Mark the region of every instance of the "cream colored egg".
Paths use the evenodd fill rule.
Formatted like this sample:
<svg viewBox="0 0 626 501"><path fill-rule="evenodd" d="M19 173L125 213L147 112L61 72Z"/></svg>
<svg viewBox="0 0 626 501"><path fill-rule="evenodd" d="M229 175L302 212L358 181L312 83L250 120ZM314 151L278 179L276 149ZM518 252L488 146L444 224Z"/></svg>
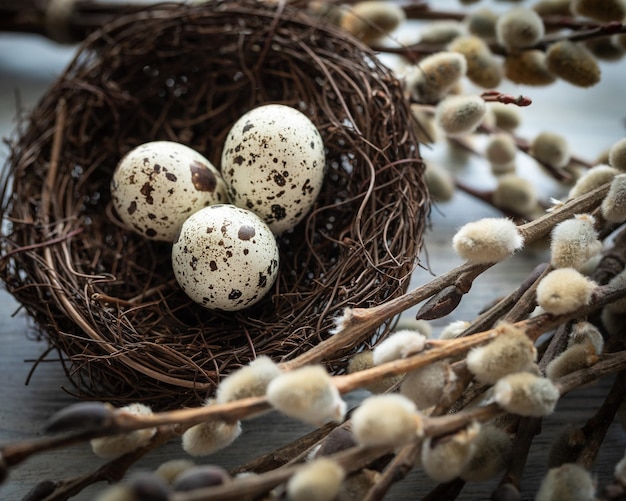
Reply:
<svg viewBox="0 0 626 501"><path fill-rule="evenodd" d="M220 204L206 207L194 213L183 224L179 235L172 248L172 264L175 277L181 288L192 300L209 309L231 311L240 310L254 304L263 298L275 282L279 266L279 253L275 236L264 222L252 212L229 204Z"/></svg>
<svg viewBox="0 0 626 501"><path fill-rule="evenodd" d="M149 239L172 242L176 237L182 224L191 214L208 205L228 202L227 197L226 186L218 170L203 156L191 148L179 143L167 141L156 141L143 144L133 149L123 157L116 167L111 184L111 192L113 204L117 213L126 226Z"/></svg>
<svg viewBox="0 0 626 501"><path fill-rule="evenodd" d="M292 107L276 104L258 106L244 115L236 122L227 135L221 159L221 169L231 202L238 206L255 212L266 222L275 234L280 234L295 227L311 210L322 187L325 169L325 152L322 138L316 127L306 115Z"/></svg>

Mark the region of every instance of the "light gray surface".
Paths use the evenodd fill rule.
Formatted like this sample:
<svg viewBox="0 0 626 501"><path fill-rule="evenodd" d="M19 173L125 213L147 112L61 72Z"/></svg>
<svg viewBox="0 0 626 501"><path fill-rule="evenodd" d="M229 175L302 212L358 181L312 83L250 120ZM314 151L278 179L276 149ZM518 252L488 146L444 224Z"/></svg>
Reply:
<svg viewBox="0 0 626 501"><path fill-rule="evenodd" d="M52 355L34 371L29 385L25 385L33 361L42 354L46 344L33 341L32 326L5 291L0 291L0 308L0 444L39 435L42 423L55 411L76 401L62 389L67 385L61 368ZM524 112L524 124L519 132L529 137L541 130L557 130L571 139L576 153L590 159L624 135L623 79L618 66L605 64L603 83L590 90L583 90L564 85L548 89L509 88L510 92L529 94L535 103ZM20 93L22 106L31 107L72 55L72 48L58 48L29 37L0 35L0 134L7 136L13 128L16 90ZM0 499L17 500L39 481L49 478L56 479L84 473L101 464L84 445L67 450L47 453L29 460L11 471L8 481L0 487ZM545 456L550 439L566 422L580 424L597 408L605 393L608 381L571 393L560 402L557 413L545 419L542 435L537 438L531 452L527 474L524 479L525 499L530 498L544 472ZM444 320L433 322L435 331L450 320L470 320L482 306L499 296L512 290L536 264L546 258L545 253L526 252L516 256L481 277L456 311ZM311 429L273 413L265 417L246 423L243 435L230 448L202 461L232 466L285 443ZM488 207L459 194L453 202L433 210L433 229L427 236L427 248L433 272L440 273L461 262L450 249L450 241L456 229L465 222L496 213ZM622 457L626 444L626 436L619 425L613 425L593 472L598 475L600 485L606 484L616 461ZM393 489L388 499L417 499L434 485L419 472L414 471ZM174 441L139 463L136 468L151 468L170 458L185 456ZM492 182L484 166L474 162L463 174L470 181L486 187ZM467 486L460 499L488 499L495 482ZM523 174L537 180L546 193L553 194L554 185L543 177L530 161L523 164ZM423 150L426 157L449 162L446 152L437 148L433 151ZM415 286L428 280L429 273L417 271L414 280ZM100 486L81 494L75 499L91 499ZM360 393L353 397L353 402L364 394Z"/></svg>

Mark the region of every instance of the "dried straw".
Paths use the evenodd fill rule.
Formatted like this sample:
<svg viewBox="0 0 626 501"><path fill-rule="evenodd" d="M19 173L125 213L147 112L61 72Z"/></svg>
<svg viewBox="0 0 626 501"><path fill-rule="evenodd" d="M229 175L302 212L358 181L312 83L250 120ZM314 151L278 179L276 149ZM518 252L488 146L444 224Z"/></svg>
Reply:
<svg viewBox="0 0 626 501"><path fill-rule="evenodd" d="M7 288L35 320L39 330L63 356L65 369L79 396L120 402L145 401L159 409L195 404L209 396L222 376L262 353L278 361L289 360L328 337L335 317L347 306L369 307L404 293L417 262L428 205L418 145L401 85L366 46L295 8L265 5L251 1L223 1L205 6L161 4L114 20L86 38L73 61L21 127L5 171L2 216L11 221L2 237L1 275ZM281 267L278 282L267 298L256 306L238 313L213 313L189 301L174 281L170 261L170 245L146 240L122 228L110 205L109 182L118 160L135 145L152 140L178 140L202 152L217 166L226 132L239 116L260 103L278 102L294 106L308 115L318 127L328 148L326 184L311 215L292 232L280 237ZM347 346L325 361L332 372L340 372L356 346ZM369 339L368 344L389 331L391 320Z"/></svg>

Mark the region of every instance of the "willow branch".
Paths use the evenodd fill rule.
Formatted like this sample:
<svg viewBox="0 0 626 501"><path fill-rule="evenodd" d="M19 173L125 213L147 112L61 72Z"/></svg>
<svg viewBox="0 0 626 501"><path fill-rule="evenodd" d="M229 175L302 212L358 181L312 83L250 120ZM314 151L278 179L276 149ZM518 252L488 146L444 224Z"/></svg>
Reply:
<svg viewBox="0 0 626 501"><path fill-rule="evenodd" d="M379 501L383 499L393 484L406 476L415 465L415 461L421 450L421 442L416 441L403 447L395 456L370 489L363 501Z"/></svg>
<svg viewBox="0 0 626 501"><path fill-rule="evenodd" d="M465 263L437 277L428 283L382 304L369 308L355 308L347 315L340 331L294 359L281 364L284 369L292 369L303 365L322 362L328 355L346 352L370 335L388 319L395 316L427 299L447 286L455 284L460 280L465 281L467 277L476 277L497 263L481 264ZM555 225L580 213L589 212L600 204L610 187L610 183L579 197L568 201L551 212L518 227L526 243L531 243L548 234Z"/></svg>
<svg viewBox="0 0 626 501"><path fill-rule="evenodd" d="M600 448L605 438L607 432L614 420L617 411L624 400L624 395L626 391L626 373L620 372L617 376L610 390L603 403L594 414L582 428L584 434L586 439L584 445L577 458L576 462L588 470L592 468Z"/></svg>

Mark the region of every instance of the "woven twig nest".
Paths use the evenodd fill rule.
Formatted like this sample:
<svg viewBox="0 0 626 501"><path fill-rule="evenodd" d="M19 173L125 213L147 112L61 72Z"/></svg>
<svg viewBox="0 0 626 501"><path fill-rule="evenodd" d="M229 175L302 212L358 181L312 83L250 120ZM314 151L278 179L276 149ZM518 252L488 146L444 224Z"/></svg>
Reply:
<svg viewBox="0 0 626 501"><path fill-rule="evenodd" d="M64 365L78 395L116 401L143 401L162 408L198 403L210 394L221 377L260 354L267 354L277 361L290 359L329 336L334 320L345 307L369 307L404 293L417 260L428 204L418 146L401 85L362 43L296 9L251 2L211 2L209 6L161 5L117 19L86 39L74 60L21 127L10 156L3 214L11 222L3 239L2 276L8 289L29 312L53 347L63 354ZM170 244L150 241L121 227L111 207L109 185L116 164L133 146L156 139L178 141L197 149L218 167L223 140L230 126L247 110L268 102L292 105L307 114L320 130L327 149L327 171L322 192L311 214L292 232L280 236L281 268L276 285L261 303L237 313L213 313L190 301L176 283L171 269ZM326 362L332 372L341 372L351 351L345 350ZM388 332L389 321L371 339Z"/></svg>

